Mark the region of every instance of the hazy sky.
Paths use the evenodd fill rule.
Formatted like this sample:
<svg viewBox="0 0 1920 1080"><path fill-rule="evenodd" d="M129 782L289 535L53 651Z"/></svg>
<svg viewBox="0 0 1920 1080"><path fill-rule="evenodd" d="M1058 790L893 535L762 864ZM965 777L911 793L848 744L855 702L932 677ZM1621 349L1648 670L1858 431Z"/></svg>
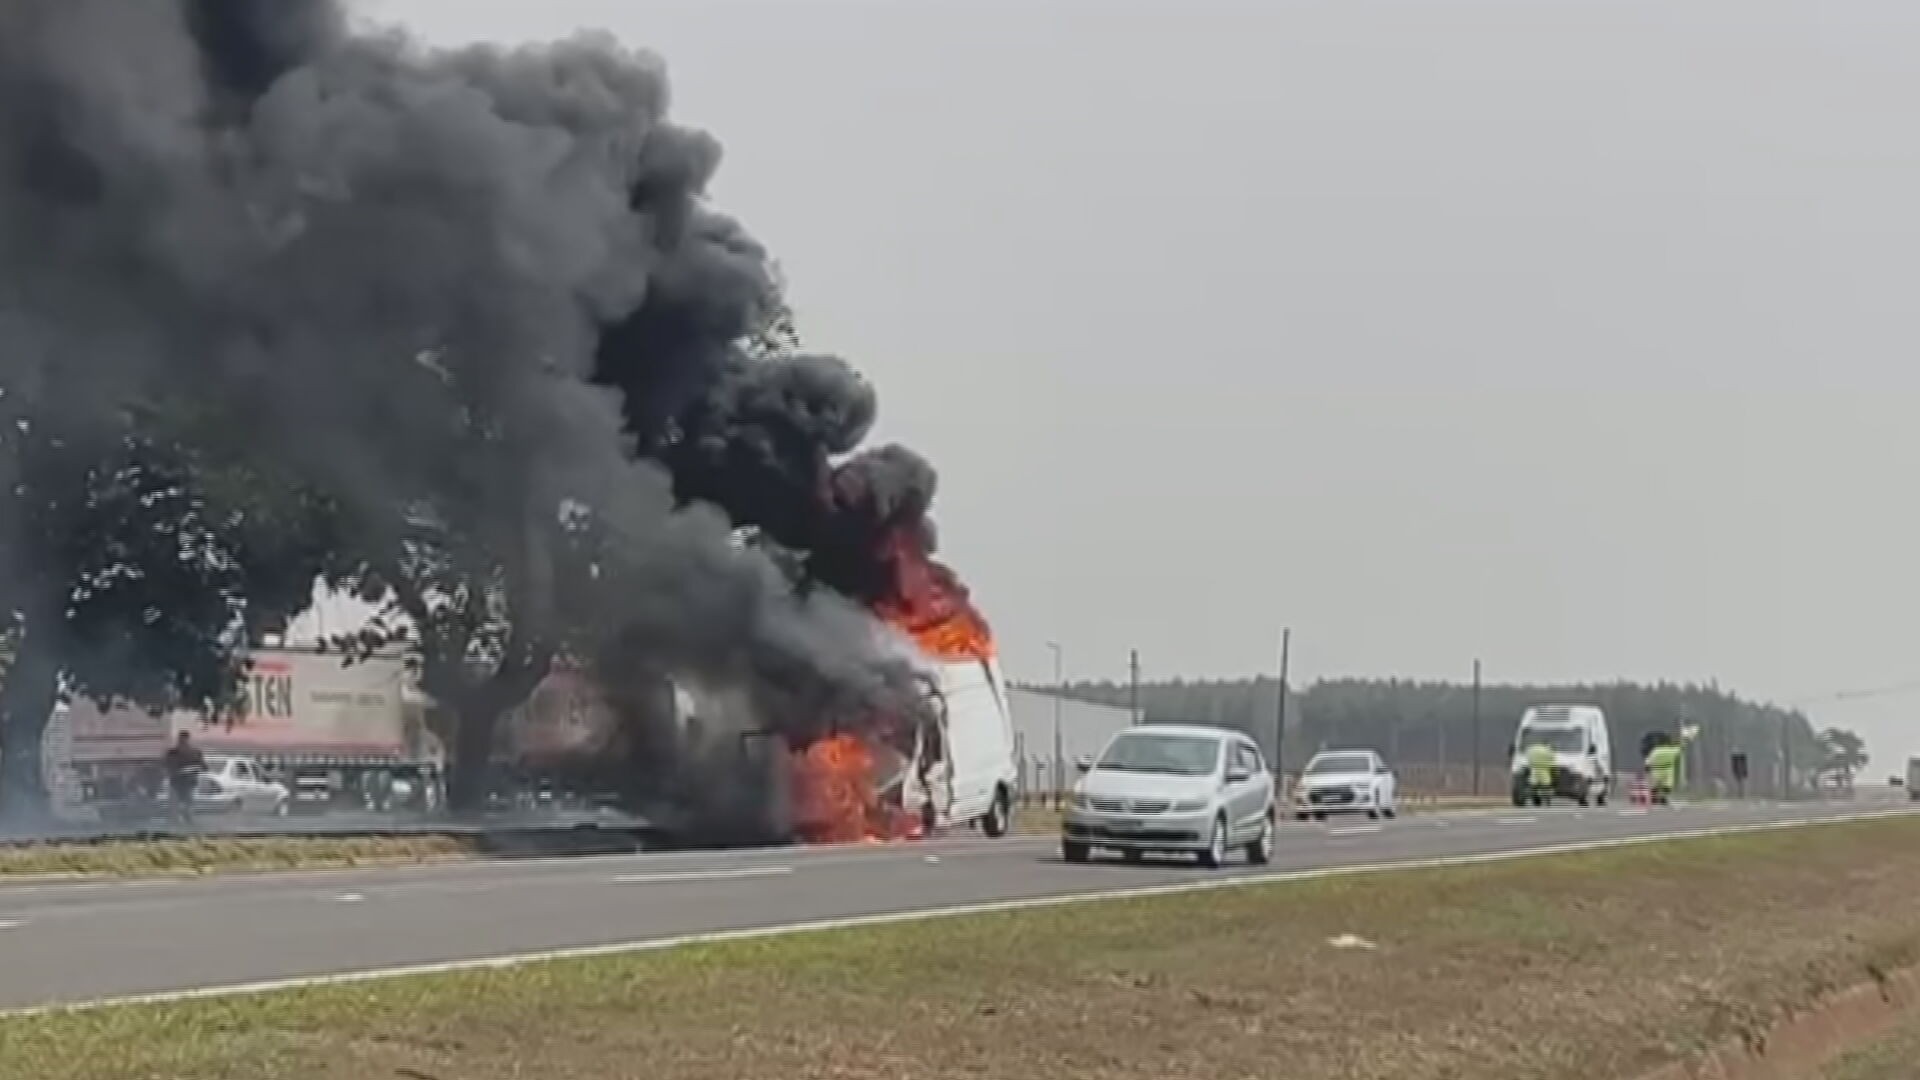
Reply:
<svg viewBox="0 0 1920 1080"><path fill-rule="evenodd" d="M1711 678L1748 694L1797 701L1920 679L1920 433L1914 425L1920 346L1920 5L1907 0L1357 0L1158 3L934 0L363 0L362 8L439 41L545 39L596 26L667 57L680 118L718 134L729 152L713 194L783 260L806 341L854 360L881 389L883 437L916 445L943 471L938 511L945 550L996 624L1014 675L1050 678L1049 638L1065 643L1069 675L1123 677L1128 648L1139 648L1147 676L1241 673L1273 667L1280 625L1295 627L1295 675L1465 676L1478 655L1490 679ZM1920 693L1811 705L1817 721L1858 726L1883 769L1920 747Z"/></svg>

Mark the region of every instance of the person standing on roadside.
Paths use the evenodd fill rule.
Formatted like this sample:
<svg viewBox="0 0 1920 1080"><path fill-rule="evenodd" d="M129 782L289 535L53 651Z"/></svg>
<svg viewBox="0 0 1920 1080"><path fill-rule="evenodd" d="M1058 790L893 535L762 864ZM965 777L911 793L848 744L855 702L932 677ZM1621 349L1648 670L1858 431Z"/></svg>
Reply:
<svg viewBox="0 0 1920 1080"><path fill-rule="evenodd" d="M1530 796L1533 806L1542 806L1552 801L1555 784L1556 755L1551 747L1542 742L1535 742L1526 748L1525 755L1528 768Z"/></svg>
<svg viewBox="0 0 1920 1080"><path fill-rule="evenodd" d="M171 797L173 815L183 823L193 823L192 798L199 779L205 768L205 758L200 749L192 744L189 732L183 731L178 734L177 742L166 751L164 761Z"/></svg>
<svg viewBox="0 0 1920 1080"><path fill-rule="evenodd" d="M1670 741L1663 741L1648 752L1645 763L1650 794L1655 803L1664 804L1670 800L1678 785L1682 750L1682 746Z"/></svg>

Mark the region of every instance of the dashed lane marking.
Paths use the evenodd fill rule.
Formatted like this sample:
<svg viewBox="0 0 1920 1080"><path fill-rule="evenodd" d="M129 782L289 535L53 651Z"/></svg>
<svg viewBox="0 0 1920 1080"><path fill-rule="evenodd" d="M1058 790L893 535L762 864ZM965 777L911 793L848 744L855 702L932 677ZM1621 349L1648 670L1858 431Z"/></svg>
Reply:
<svg viewBox="0 0 1920 1080"><path fill-rule="evenodd" d="M793 866L770 866L766 867L748 867L633 874L616 876L611 880L616 884L669 884L717 881L786 875L793 872Z"/></svg>

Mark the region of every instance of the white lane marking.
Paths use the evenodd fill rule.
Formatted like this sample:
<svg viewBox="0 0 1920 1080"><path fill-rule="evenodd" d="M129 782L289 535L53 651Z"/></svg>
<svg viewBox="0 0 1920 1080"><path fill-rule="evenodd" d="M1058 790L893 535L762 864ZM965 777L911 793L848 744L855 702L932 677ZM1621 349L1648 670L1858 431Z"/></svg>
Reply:
<svg viewBox="0 0 1920 1080"><path fill-rule="evenodd" d="M17 929L26 924L24 920L12 919L0 919L0 932Z"/></svg>
<svg viewBox="0 0 1920 1080"><path fill-rule="evenodd" d="M1362 826L1354 826L1331 828L1327 830L1327 836L1350 836L1376 834L1382 831L1383 826L1377 825L1366 825Z"/></svg>
<svg viewBox="0 0 1920 1080"><path fill-rule="evenodd" d="M1240 875L1125 889L1061 894L817 920L734 930L704 932L600 945L507 954L449 961L95 999L87 1001L0 1010L1 1020L133 1005L163 1004L482 970L498 970L545 962L647 953L699 945L919 922L949 918L1288 883L1388 872L1478 865L1674 841L1919 815L1920 806L1777 822L1725 825L1672 832L1589 840L1473 854Z"/></svg>
<svg viewBox="0 0 1920 1080"><path fill-rule="evenodd" d="M715 881L785 875L794 872L791 866L774 866L770 867L751 867L619 875L611 880L616 884L665 884Z"/></svg>
<svg viewBox="0 0 1920 1080"><path fill-rule="evenodd" d="M1517 825L1532 824L1537 822L1538 818L1534 816L1522 816L1518 817L1503 817L1496 819L1496 824L1505 825Z"/></svg>
<svg viewBox="0 0 1920 1080"><path fill-rule="evenodd" d="M1643 808L1637 809L1621 809L1616 812L1619 817L1633 817L1644 816L1648 814L1648 810Z"/></svg>
<svg viewBox="0 0 1920 1080"><path fill-rule="evenodd" d="M344 903L358 903L363 902L366 898L363 894L350 892L340 894L332 898L335 902Z"/></svg>

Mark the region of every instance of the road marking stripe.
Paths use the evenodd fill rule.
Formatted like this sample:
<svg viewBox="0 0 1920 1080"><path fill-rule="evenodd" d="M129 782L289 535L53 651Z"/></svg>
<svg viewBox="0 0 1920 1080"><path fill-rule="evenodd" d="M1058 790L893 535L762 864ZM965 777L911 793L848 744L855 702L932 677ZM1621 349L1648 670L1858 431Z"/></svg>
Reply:
<svg viewBox="0 0 1920 1080"><path fill-rule="evenodd" d="M1597 839L1474 854L1242 875L1124 889L1084 892L825 919L762 927L697 933L617 943L530 952L321 975L103 998L89 1001L0 1010L1 1020L133 1005L164 1004L413 977L510 968L555 961L638 954L708 944L918 922L973 915L1023 911L1107 901L1145 898L1388 872L1478 865L1665 842L1916 815L1920 808L1902 808L1818 818L1718 826L1666 833Z"/></svg>
<svg viewBox="0 0 1920 1080"><path fill-rule="evenodd" d="M793 872L793 866L774 866L770 867L749 867L634 874L616 876L611 880L617 884L664 884L701 882L786 875Z"/></svg>
<svg viewBox="0 0 1920 1080"><path fill-rule="evenodd" d="M1382 831L1383 826L1377 825L1366 825L1364 826L1354 826L1331 828L1326 831L1328 836L1349 836L1375 834Z"/></svg>
<svg viewBox="0 0 1920 1080"><path fill-rule="evenodd" d="M1496 819L1496 824L1507 825L1519 825L1536 823L1539 819L1534 816L1523 816L1521 817L1503 817Z"/></svg>
<svg viewBox="0 0 1920 1080"><path fill-rule="evenodd" d="M0 931L14 930L24 925L24 920L4 919L0 919Z"/></svg>

